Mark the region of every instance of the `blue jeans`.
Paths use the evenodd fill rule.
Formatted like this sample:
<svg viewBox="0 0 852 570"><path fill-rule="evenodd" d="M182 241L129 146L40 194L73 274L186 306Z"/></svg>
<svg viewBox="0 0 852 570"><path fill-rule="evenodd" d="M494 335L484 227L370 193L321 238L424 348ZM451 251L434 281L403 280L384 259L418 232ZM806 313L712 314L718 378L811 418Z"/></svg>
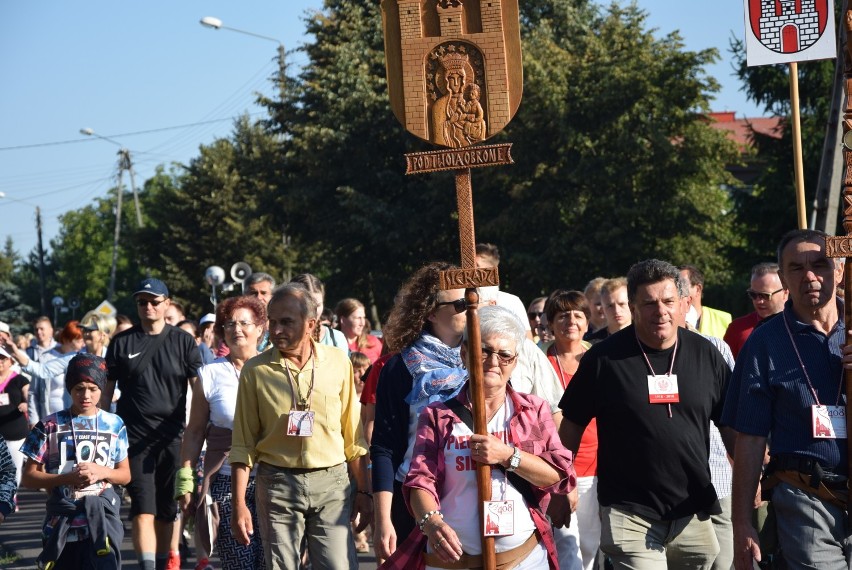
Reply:
<svg viewBox="0 0 852 570"><path fill-rule="evenodd" d="M693 569L709 570L720 550L710 517L689 516L671 521L654 520L611 507L601 507L602 518L601 549L610 559L616 569L643 570L660 570L669 568L681 570Z"/></svg>

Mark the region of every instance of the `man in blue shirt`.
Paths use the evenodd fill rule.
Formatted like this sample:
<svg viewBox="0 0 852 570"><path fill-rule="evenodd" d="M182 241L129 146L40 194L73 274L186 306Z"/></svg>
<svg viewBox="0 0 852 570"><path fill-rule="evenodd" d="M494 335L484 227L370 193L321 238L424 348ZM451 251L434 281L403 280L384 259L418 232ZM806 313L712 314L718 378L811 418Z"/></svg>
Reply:
<svg viewBox="0 0 852 570"><path fill-rule="evenodd" d="M844 505L848 473L844 417L832 420L844 408L842 347L846 338L842 303L835 295L842 278L842 269L825 255L825 233L811 230L793 230L782 238L778 248L779 275L790 296L782 314L754 331L740 353L731 382L722 420L738 432L734 468L732 515L736 569L752 568L753 560L760 560L761 552L751 518L767 441L771 458L763 485L772 488L772 500L776 511L779 543L785 559L791 568L849 568L852 552Z"/></svg>

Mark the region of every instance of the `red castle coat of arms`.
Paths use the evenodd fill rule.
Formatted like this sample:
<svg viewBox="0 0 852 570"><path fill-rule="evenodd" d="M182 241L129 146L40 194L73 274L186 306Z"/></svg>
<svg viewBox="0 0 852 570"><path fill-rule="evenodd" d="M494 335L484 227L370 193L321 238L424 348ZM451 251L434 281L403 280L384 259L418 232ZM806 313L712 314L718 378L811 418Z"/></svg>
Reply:
<svg viewBox="0 0 852 570"><path fill-rule="evenodd" d="M825 32L829 16L828 0L748 0L749 18L752 32L762 45L776 53L791 54L806 50L815 44Z"/></svg>

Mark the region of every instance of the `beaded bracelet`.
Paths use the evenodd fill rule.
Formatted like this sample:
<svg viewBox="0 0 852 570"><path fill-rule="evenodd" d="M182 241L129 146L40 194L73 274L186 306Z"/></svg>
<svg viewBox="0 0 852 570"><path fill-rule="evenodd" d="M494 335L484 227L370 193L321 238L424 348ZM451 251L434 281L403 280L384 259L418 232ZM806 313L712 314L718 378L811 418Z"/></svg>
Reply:
<svg viewBox="0 0 852 570"><path fill-rule="evenodd" d="M445 516L438 510L431 510L424 514L421 518L417 523L418 528L423 532L424 528L431 516L436 515L440 516L442 520Z"/></svg>

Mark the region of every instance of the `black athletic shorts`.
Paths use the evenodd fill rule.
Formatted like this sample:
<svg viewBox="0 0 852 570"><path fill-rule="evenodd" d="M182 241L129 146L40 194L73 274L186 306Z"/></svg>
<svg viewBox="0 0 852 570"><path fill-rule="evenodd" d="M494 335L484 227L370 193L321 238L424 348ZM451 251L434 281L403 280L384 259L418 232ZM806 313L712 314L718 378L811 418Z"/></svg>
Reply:
<svg viewBox="0 0 852 570"><path fill-rule="evenodd" d="M174 496L176 474L179 467L181 440L177 439L170 442L156 442L129 456L131 480L126 487L131 499L130 515L131 519L140 514L154 514L156 520L171 522L175 520L177 515L177 503Z"/></svg>

